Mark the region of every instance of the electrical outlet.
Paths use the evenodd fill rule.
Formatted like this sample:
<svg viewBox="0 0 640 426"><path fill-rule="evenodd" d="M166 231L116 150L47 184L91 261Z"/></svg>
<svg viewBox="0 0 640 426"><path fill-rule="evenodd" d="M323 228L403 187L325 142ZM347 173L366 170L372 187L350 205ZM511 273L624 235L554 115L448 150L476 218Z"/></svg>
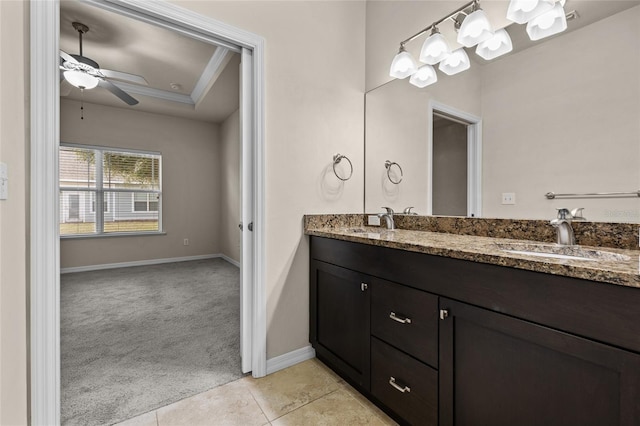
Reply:
<svg viewBox="0 0 640 426"><path fill-rule="evenodd" d="M516 203L516 197L515 193L502 193L502 204L505 205L515 205Z"/></svg>
<svg viewBox="0 0 640 426"><path fill-rule="evenodd" d="M189 239L187 238L186 237L183 241L183 245L186 246L190 245L189 244Z"/></svg>
<svg viewBox="0 0 640 426"><path fill-rule="evenodd" d="M369 215L368 218L368 225L373 226L380 226L380 217L379 217L376 215Z"/></svg>

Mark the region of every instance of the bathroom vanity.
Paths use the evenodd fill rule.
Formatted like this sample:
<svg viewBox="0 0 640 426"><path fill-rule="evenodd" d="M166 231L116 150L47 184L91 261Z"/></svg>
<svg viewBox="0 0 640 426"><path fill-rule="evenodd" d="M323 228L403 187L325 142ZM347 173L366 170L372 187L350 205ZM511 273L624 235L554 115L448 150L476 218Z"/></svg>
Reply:
<svg viewBox="0 0 640 426"><path fill-rule="evenodd" d="M404 230L389 231L346 227L320 228L306 227L310 240L310 340L319 358L402 424L424 425L640 425L640 279L638 273L638 251L610 249L620 258L594 261L540 258L506 251L495 244L505 239Z"/></svg>

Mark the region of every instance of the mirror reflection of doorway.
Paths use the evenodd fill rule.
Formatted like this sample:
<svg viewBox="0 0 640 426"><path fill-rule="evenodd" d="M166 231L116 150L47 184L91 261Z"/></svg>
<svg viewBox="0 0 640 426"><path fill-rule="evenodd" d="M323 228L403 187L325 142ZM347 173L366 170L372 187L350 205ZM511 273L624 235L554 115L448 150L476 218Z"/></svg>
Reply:
<svg viewBox="0 0 640 426"><path fill-rule="evenodd" d="M482 217L482 119L478 116L462 111L450 106L431 100L429 104L428 115L431 119L428 127L427 148L428 157L427 166L428 185L427 200L427 214L433 215L454 216Z"/></svg>
<svg viewBox="0 0 640 426"><path fill-rule="evenodd" d="M467 124L438 113L434 111L433 118L433 173L432 177L433 205L432 213L436 215L455 216L466 216L468 211L467 202L467 161L468 157Z"/></svg>

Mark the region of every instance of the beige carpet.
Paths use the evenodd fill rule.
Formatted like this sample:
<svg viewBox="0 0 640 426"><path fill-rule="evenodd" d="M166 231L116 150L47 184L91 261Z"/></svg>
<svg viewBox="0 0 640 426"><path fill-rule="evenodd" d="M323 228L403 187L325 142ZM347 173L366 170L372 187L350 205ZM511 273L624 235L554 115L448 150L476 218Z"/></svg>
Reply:
<svg viewBox="0 0 640 426"><path fill-rule="evenodd" d="M198 261L67 274L61 275L61 343L62 425L108 425L124 420L242 377L241 371L239 341L239 269L220 258Z"/></svg>

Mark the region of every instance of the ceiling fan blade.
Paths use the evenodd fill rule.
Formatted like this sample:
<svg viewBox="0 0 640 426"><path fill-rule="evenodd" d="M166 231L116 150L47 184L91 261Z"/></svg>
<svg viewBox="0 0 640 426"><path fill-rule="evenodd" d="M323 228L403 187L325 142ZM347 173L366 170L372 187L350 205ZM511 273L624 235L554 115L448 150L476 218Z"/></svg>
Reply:
<svg viewBox="0 0 640 426"><path fill-rule="evenodd" d="M135 105L139 103L136 99L132 97L121 89L112 83L104 79L100 79L98 84L99 86L108 90L113 94L129 105Z"/></svg>
<svg viewBox="0 0 640 426"><path fill-rule="evenodd" d="M98 70L105 76L109 78L126 81L141 85L148 85L148 83L144 77L137 75L129 73L118 71L106 69L102 69Z"/></svg>
<svg viewBox="0 0 640 426"><path fill-rule="evenodd" d="M77 64L79 63L77 60L67 53L61 50L58 52L60 53L60 57L65 61Z"/></svg>

